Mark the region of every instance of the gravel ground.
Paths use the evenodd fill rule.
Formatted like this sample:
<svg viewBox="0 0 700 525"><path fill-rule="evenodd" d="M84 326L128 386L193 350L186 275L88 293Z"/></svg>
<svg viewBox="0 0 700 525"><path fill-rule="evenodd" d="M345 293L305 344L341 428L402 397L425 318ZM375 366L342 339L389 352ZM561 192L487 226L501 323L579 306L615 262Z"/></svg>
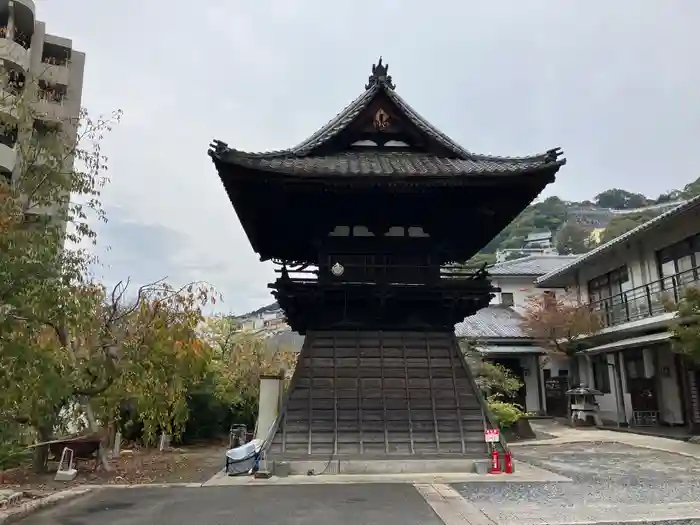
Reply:
<svg viewBox="0 0 700 525"><path fill-rule="evenodd" d="M622 504L688 502L700 501L700 461L673 454L612 443L577 443L573 444L518 447L517 459L572 479L574 483L520 484L456 484L454 488L471 501L493 504L536 503L546 501L549 506L563 506L618 503Z"/></svg>
<svg viewBox="0 0 700 525"><path fill-rule="evenodd" d="M626 505L679 503L700 501L700 461L683 456L616 443L572 443L572 444L518 447L517 459L554 472L571 479L572 483L512 483L454 484L454 488L468 500L488 512L503 514L519 505L545 505L553 511L597 505L617 505L620 509ZM678 520L674 521L651 521L647 523L682 525L700 524L698 520ZM576 517L576 512L572 510L572 522ZM610 525L622 522L611 521Z"/></svg>

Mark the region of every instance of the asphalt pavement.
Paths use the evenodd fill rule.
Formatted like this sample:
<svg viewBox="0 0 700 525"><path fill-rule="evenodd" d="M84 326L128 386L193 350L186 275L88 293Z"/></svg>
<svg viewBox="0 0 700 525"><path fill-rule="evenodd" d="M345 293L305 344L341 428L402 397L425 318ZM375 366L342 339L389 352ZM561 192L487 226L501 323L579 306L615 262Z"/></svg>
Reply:
<svg viewBox="0 0 700 525"><path fill-rule="evenodd" d="M322 485L251 487L157 488L102 489L67 504L40 512L23 520L22 525L271 525L444 525L412 484L353 484L349 485Z"/></svg>
<svg viewBox="0 0 700 525"><path fill-rule="evenodd" d="M594 523L621 524L643 519L649 524L700 525L700 460L666 452L608 442L604 443L573 443L518 447L517 455L520 460L558 474L563 481L511 482L502 475L497 483L487 478L480 482L443 484L375 483L274 485L266 486L218 486L195 488L104 488L60 506L42 511L19 522L24 525L255 525L509 525Z"/></svg>

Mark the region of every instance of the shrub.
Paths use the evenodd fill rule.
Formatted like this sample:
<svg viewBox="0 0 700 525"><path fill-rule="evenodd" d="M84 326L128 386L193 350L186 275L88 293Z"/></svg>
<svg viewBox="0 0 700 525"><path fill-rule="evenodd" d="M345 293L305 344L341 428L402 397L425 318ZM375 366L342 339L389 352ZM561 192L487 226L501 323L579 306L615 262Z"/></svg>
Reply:
<svg viewBox="0 0 700 525"><path fill-rule="evenodd" d="M513 403L504 402L496 396L492 396L488 398L488 407L495 418L501 429L507 429L514 425L518 420L527 415L520 405Z"/></svg>
<svg viewBox="0 0 700 525"><path fill-rule="evenodd" d="M17 466L26 460L31 457L31 453L22 442L21 430L18 425L4 421L0 426L0 471Z"/></svg>

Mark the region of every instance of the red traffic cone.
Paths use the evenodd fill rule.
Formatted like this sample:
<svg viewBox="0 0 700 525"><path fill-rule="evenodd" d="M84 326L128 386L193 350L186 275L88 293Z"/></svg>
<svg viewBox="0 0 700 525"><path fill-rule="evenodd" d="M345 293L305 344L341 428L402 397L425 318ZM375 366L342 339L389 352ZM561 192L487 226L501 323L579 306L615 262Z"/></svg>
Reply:
<svg viewBox="0 0 700 525"><path fill-rule="evenodd" d="M489 471L490 474L500 474L501 472L500 467L500 463L498 450L494 447L491 454L491 467Z"/></svg>
<svg viewBox="0 0 700 525"><path fill-rule="evenodd" d="M514 471L513 465L512 454L510 451L506 451L504 455L505 463L505 470L504 470L506 474L512 474Z"/></svg>

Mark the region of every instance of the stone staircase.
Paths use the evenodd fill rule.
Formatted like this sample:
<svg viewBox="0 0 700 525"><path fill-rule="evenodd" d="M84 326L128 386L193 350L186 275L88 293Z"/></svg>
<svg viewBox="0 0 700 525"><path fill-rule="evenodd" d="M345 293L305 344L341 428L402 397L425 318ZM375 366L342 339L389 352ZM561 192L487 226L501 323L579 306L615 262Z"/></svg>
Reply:
<svg viewBox="0 0 700 525"><path fill-rule="evenodd" d="M267 454L273 461L351 459L487 458L487 446L484 442L484 418L479 394L452 332L407 332L335 331L308 333L302 348L283 412Z"/></svg>

